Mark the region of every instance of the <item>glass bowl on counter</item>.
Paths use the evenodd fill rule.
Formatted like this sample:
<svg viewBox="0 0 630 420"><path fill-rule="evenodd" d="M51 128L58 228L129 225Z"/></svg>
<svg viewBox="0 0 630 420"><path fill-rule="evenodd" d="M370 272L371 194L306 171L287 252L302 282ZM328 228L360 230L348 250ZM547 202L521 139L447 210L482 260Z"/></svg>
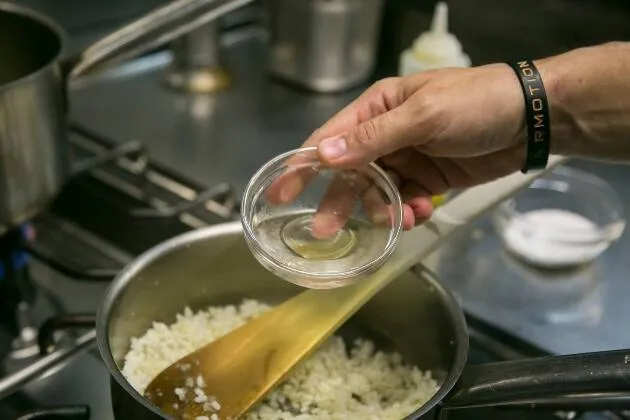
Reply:
<svg viewBox="0 0 630 420"><path fill-rule="evenodd" d="M328 167L318 159L316 147L291 150L275 157L260 168L251 179L245 190L241 207L241 219L246 241L252 253L263 266L283 279L307 288L326 289L353 284L373 273L384 264L394 251L402 231L403 209L398 189L378 165L371 163L359 169L341 170Z"/></svg>
<svg viewBox="0 0 630 420"><path fill-rule="evenodd" d="M493 223L504 247L509 253L527 264L544 269L557 269L568 268L592 262L623 234L625 224L623 203L615 192L604 180L583 171L563 166L556 169L531 183L529 187L501 203L493 213L492 217Z"/></svg>

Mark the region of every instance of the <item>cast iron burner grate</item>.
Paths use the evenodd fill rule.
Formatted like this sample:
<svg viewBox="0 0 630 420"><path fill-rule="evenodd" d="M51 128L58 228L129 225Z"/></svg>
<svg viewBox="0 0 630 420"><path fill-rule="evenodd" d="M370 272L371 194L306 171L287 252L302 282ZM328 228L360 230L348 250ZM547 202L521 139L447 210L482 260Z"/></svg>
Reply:
<svg viewBox="0 0 630 420"><path fill-rule="evenodd" d="M102 136L78 124L71 123L71 131L80 136L72 137L72 150L76 161L74 177L48 210L27 224L0 237L0 306L5 312L0 320L0 358L4 366L0 379L0 419L88 419L90 414L87 406L42 407L21 391L22 387L38 377L36 373L58 368L70 358L94 345L94 313L66 313L58 302L49 302L49 290L30 276L30 260L34 260L76 284L102 283L106 285L133 256L175 235L192 229L234 219L237 205L232 188L226 183L204 188L149 160L142 144L136 141L122 143ZM12 356L15 339L25 327L31 329L30 344L35 351L19 362ZM33 317L33 304L40 301L46 302L47 318ZM23 314L18 307L26 307Z"/></svg>

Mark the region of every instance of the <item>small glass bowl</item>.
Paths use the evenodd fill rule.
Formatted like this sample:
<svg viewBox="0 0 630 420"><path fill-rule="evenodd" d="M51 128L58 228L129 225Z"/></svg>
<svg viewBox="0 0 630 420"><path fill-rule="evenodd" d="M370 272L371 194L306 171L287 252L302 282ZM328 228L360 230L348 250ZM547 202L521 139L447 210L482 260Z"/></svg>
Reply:
<svg viewBox="0 0 630 420"><path fill-rule="evenodd" d="M603 180L585 172L567 167L560 167L530 183L528 188L500 204L493 214L493 223L505 249L519 260L531 266L547 269L561 269L574 267L592 262L623 234L625 224L623 204L613 189Z"/></svg>
<svg viewBox="0 0 630 420"><path fill-rule="evenodd" d="M318 289L327 289L353 284L380 268L392 254L398 242L402 229L403 210L399 191L379 165L371 163L359 169L340 170L327 167L318 159L316 146L286 152L270 160L255 173L246 187L241 207L241 218L246 241L252 253L263 266L283 279L303 287Z"/></svg>

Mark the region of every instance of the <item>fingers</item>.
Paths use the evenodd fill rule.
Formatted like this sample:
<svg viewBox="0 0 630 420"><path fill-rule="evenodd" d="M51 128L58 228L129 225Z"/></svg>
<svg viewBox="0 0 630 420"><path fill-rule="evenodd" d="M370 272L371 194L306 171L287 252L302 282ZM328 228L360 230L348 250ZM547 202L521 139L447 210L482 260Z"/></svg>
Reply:
<svg viewBox="0 0 630 420"><path fill-rule="evenodd" d="M408 231L414 228L416 224L416 221L413 208L407 204L403 202L403 215L402 226L403 230Z"/></svg>
<svg viewBox="0 0 630 420"><path fill-rule="evenodd" d="M312 235L316 238L323 239L332 236L344 227L349 217L353 214L353 210L357 201L357 197L354 183L345 176L338 174L332 180L315 214L311 228Z"/></svg>
<svg viewBox="0 0 630 420"><path fill-rule="evenodd" d="M291 167L286 169L284 173L277 177L267 188L264 193L267 200L273 204L285 204L295 200L306 187L317 175L317 169L310 167Z"/></svg>
<svg viewBox="0 0 630 420"><path fill-rule="evenodd" d="M405 229L411 229L417 224L423 223L431 217L433 210L433 206L430 194L421 186L413 182L408 182L401 190L401 198L406 207L408 207L413 216L413 222L407 220L405 221L410 223L405 225Z"/></svg>
<svg viewBox="0 0 630 420"><path fill-rule="evenodd" d="M409 145L412 139L410 127L413 122L406 107L402 105L389 111L362 122L343 136L328 138L318 143L318 154L322 161L334 167L348 168L363 165Z"/></svg>
<svg viewBox="0 0 630 420"><path fill-rule="evenodd" d="M363 195L362 198L363 209L366 214L368 219L377 226L388 227L392 226L393 216L394 216L392 207L384 201L382 192L378 188L376 185L371 185Z"/></svg>
<svg viewBox="0 0 630 420"><path fill-rule="evenodd" d="M298 168L301 166L307 166L308 161L311 163L318 158L317 155L310 156L298 155L287 159L285 165L290 168L285 173L278 177L268 189L268 193L265 197L274 204L286 203L295 199L317 175L317 171L310 170L307 168ZM358 119L359 113L357 109L360 105L364 97L368 92L366 92L335 115L325 124L317 130L303 143L302 147L308 147L317 145L321 140L334 134L344 133L350 130L358 124Z"/></svg>
<svg viewBox="0 0 630 420"><path fill-rule="evenodd" d="M363 195L362 197L364 210L368 217L375 225L389 228L393 225L396 217L394 207L386 200L382 191L375 185L371 185ZM415 226L416 220L412 207L403 203L402 225L404 230L410 230ZM403 181L395 171L387 170L387 175L395 186L399 189Z"/></svg>
<svg viewBox="0 0 630 420"><path fill-rule="evenodd" d="M332 236L340 230L347 222L350 217L355 214L361 218L365 217L376 226L388 228L392 227L397 216L394 212L394 208L388 201L381 188L366 177L357 172L336 175L332 181L315 215L311 229L313 236L320 239ZM408 230L414 227L416 220L424 218L426 214L426 205L423 209L421 202L419 216L415 215L413 207L409 205L403 206L403 228ZM400 177L394 172L390 172L390 177L393 183L398 186L401 182ZM356 206L361 201L364 215L360 216L355 210Z"/></svg>
<svg viewBox="0 0 630 420"><path fill-rule="evenodd" d="M368 138L371 134L361 134L368 132L372 119L384 115L404 102L406 93L401 78L390 78L379 81L369 88L355 100L335 115L316 131L303 143L303 147L315 146L329 139L333 139L348 134L349 142L365 142L364 138ZM288 171L277 179L270 188L266 198L275 203L283 203L296 198L302 190L317 175L307 170ZM295 156L287 160L286 165L290 167L300 166L300 156ZM365 157L354 160L359 163L351 166L357 167L361 161L366 163L373 159ZM312 156L311 160L319 156Z"/></svg>
<svg viewBox="0 0 630 420"><path fill-rule="evenodd" d="M448 184L439 167L429 158L421 154L410 148L406 148L386 156L382 160L383 164L387 165L397 172L401 178L405 180L405 184L400 188L401 198L406 207L408 207L413 215L413 221L410 227L406 225L409 229L416 225L424 222L430 218L433 211L432 196L443 192L448 189Z"/></svg>
<svg viewBox="0 0 630 420"><path fill-rule="evenodd" d="M352 131L360 124L399 106L403 103L408 93L404 88L403 79L394 77L387 78L373 84L356 99L336 114L310 136L303 145L306 146L315 146L325 139L340 136Z"/></svg>
<svg viewBox="0 0 630 420"><path fill-rule="evenodd" d="M410 230L418 224L423 223L431 217L433 210L431 195L425 188L416 183L404 179L395 171L391 169L386 170L389 177L400 191L403 208L403 213L402 226L404 230ZM367 191L363 198L365 208L370 218L375 224L392 226L394 218L393 209L391 205L385 203L381 192L374 186Z"/></svg>
<svg viewBox="0 0 630 420"><path fill-rule="evenodd" d="M438 195L448 190L449 186L448 180L444 174L444 169L436 163L436 160L416 151L414 148L406 148L385 156L381 159L384 165L396 171L401 177L418 185L429 195Z"/></svg>
<svg viewBox="0 0 630 420"><path fill-rule="evenodd" d="M369 220L377 226L388 227L393 226L393 222L395 217L394 210L390 203L386 199L382 190L372 182L362 195L363 208ZM400 186L402 181L396 172L389 170L385 171L392 184L398 189Z"/></svg>
<svg viewBox="0 0 630 420"><path fill-rule="evenodd" d="M333 178L316 212L311 229L314 237L322 239L333 235L346 224L349 217L354 213L355 205L361 201L367 219L378 226L391 227L395 216L394 211L379 187L373 184L359 172L346 172L338 174ZM433 208L431 196L441 192L448 186L438 167L430 159L408 148L404 153L395 154L382 159L383 164L395 164L385 171L393 184L399 189L403 204L403 229L408 230L430 218ZM317 175L317 171L310 167L299 167L289 169L272 184L265 193L268 199L275 203L286 203L294 200L313 178Z"/></svg>

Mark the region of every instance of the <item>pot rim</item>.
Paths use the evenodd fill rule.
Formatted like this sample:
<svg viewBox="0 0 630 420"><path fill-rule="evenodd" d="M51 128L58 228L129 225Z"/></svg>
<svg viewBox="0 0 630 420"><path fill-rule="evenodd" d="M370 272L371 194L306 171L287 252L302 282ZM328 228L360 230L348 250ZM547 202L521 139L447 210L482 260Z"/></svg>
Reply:
<svg viewBox="0 0 630 420"><path fill-rule="evenodd" d="M238 221L233 221L210 226L180 234L149 249L143 253L121 270L108 287L97 312L96 331L99 352L110 374L121 388L154 414L167 418L158 408L154 406L129 383L118 367L110 350L109 329L110 315L120 295L139 272L168 254L183 247L223 234L243 234L242 224ZM463 311L454 296L441 284L433 273L428 270L423 269L423 277L441 297L446 307L454 329L453 343L454 348L454 361L446 372L446 376L436 393L423 405L407 416L404 420L410 420L415 419L427 413L443 401L455 387L466 365L469 347L469 343L466 323Z"/></svg>
<svg viewBox="0 0 630 420"><path fill-rule="evenodd" d="M453 295L447 288L443 286L434 273L420 264L418 266L422 268L422 277L423 281L428 282L441 297L446 307L448 314L451 319L454 331L453 346L455 346L454 355L454 360L449 369L446 373L446 377L435 394L422 406L402 420L414 420L426 414L447 399L449 395L456 387L467 363L469 350L469 342L467 324L463 309Z"/></svg>
<svg viewBox="0 0 630 420"><path fill-rule="evenodd" d="M28 83L35 79L59 62L64 53L67 42L67 35L64 29L53 19L44 14L25 6L17 4L13 2L8 2L0 0L0 12L12 13L18 15L28 18L45 27L58 38L59 45L59 49L55 55L45 64L36 70L8 83L0 84L0 93L11 90L17 86Z"/></svg>
<svg viewBox="0 0 630 420"><path fill-rule="evenodd" d="M242 230L240 222L229 222L210 226L206 228L198 229L178 235L151 248L141 254L119 272L107 289L97 313L96 327L97 343L100 355L109 372L120 386L136 400L153 413L165 418L165 414L152 404L129 383L118 367L110 350L109 329L110 315L118 297L139 272L164 256L178 249L220 234L237 233Z"/></svg>

